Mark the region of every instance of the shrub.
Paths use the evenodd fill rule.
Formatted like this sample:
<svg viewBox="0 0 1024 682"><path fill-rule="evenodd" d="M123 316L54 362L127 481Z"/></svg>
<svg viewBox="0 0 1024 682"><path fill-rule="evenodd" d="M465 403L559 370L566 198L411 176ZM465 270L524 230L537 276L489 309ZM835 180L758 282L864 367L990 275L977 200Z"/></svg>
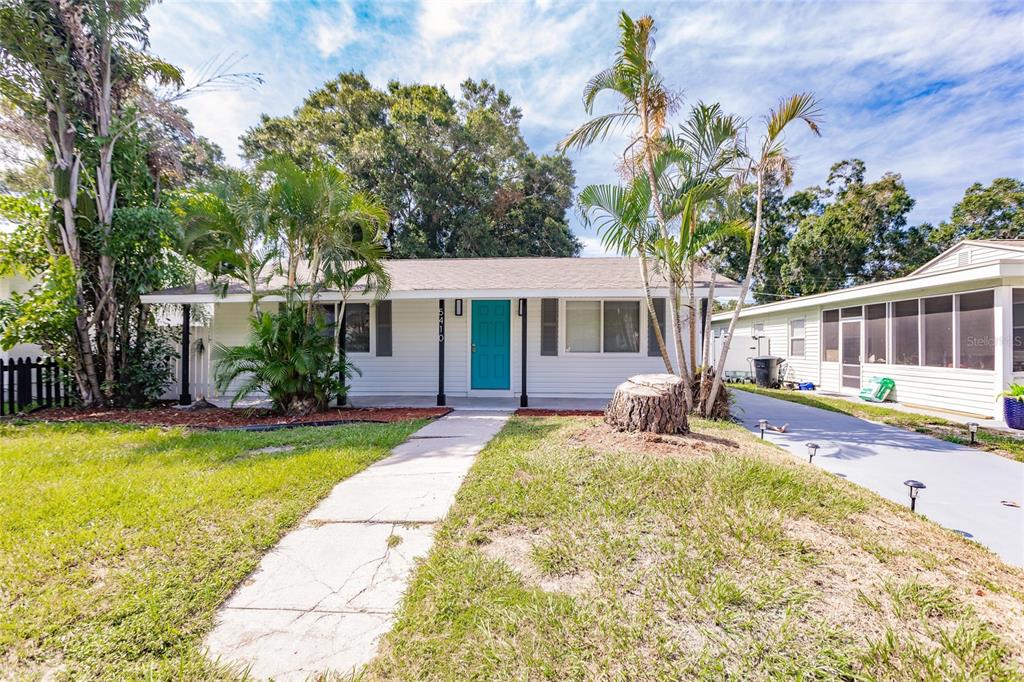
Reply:
<svg viewBox="0 0 1024 682"><path fill-rule="evenodd" d="M315 311L310 322L305 304L290 298L276 313L258 312L250 320L250 339L247 345L232 347L218 346L215 380L219 390L228 391L235 380L241 378L243 383L234 391L233 404L257 391L266 391L275 411L298 415L325 408L332 396L344 397L347 391L347 381L357 369L334 352L334 341L321 314Z"/></svg>

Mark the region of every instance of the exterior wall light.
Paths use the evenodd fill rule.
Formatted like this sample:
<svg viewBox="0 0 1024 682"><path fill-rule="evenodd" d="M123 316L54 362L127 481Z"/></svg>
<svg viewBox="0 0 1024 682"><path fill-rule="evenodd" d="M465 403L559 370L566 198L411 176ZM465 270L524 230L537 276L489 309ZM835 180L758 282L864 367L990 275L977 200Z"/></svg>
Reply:
<svg viewBox="0 0 1024 682"><path fill-rule="evenodd" d="M524 298L520 298L518 302L518 316L523 317L525 313L527 301L528 300Z"/></svg>
<svg viewBox="0 0 1024 682"><path fill-rule="evenodd" d="M463 316L463 299L458 298L454 300L455 306L455 316Z"/></svg>
<svg viewBox="0 0 1024 682"><path fill-rule="evenodd" d="M815 455L820 446L817 443L809 442L806 444L808 457L808 462L812 463Z"/></svg>
<svg viewBox="0 0 1024 682"><path fill-rule="evenodd" d="M978 422L968 422L967 425L970 435L970 444L972 445L976 444L976 436L979 426Z"/></svg>
<svg viewBox="0 0 1024 682"><path fill-rule="evenodd" d="M758 420L758 423L760 431L760 437L763 441L768 422L768 420L763 418Z"/></svg>
<svg viewBox="0 0 1024 682"><path fill-rule="evenodd" d="M926 489L926 485L919 481L911 479L904 481L904 485L908 487L909 491L910 503L911 512L916 511L916 500L920 491L921 490Z"/></svg>

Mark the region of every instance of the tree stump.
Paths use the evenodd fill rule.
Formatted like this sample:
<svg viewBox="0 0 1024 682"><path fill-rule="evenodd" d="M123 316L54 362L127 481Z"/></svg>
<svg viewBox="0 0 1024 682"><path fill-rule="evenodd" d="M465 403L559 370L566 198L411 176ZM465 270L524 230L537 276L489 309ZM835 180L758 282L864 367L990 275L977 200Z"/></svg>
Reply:
<svg viewBox="0 0 1024 682"><path fill-rule="evenodd" d="M684 381L674 374L645 374L632 377L616 387L613 397L605 412L605 422L620 431L640 431L669 434L684 434L689 432L684 393Z"/></svg>

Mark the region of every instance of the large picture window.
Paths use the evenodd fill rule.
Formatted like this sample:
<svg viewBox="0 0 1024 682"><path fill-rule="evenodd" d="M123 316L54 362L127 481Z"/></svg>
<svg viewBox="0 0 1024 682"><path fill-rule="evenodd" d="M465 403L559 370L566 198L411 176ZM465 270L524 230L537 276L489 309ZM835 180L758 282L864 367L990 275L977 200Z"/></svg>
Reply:
<svg viewBox="0 0 1024 682"><path fill-rule="evenodd" d="M903 301L899 301L892 304L891 336L892 342L892 363L902 365L918 365L920 361L919 334L919 304L918 299Z"/></svg>
<svg viewBox="0 0 1024 682"><path fill-rule="evenodd" d="M565 305L566 317L565 324L566 352L599 352L601 341L601 305L599 301L566 301Z"/></svg>
<svg viewBox="0 0 1024 682"><path fill-rule="evenodd" d="M869 305L864 307L865 327L865 362L870 363L887 363L886 340L886 303Z"/></svg>
<svg viewBox="0 0 1024 682"><path fill-rule="evenodd" d="M566 352L640 353L640 301L565 301L565 326Z"/></svg>
<svg viewBox="0 0 1024 682"><path fill-rule="evenodd" d="M351 353L368 353L370 349L370 308L368 303L346 303L344 314L344 331L345 335L344 344L345 351Z"/></svg>
<svg viewBox="0 0 1024 682"><path fill-rule="evenodd" d="M992 290L959 295L959 366L963 368L990 370L994 370L996 338L994 331L994 294Z"/></svg>
<svg viewBox="0 0 1024 682"><path fill-rule="evenodd" d="M789 357L804 357L805 353L805 320L802 318L789 320Z"/></svg>
<svg viewBox="0 0 1024 682"><path fill-rule="evenodd" d="M924 365L934 367L954 367L953 340L953 296L943 296L923 299L924 331Z"/></svg>
<svg viewBox="0 0 1024 682"><path fill-rule="evenodd" d="M828 362L839 362L839 310L828 310L823 312L822 317L822 360Z"/></svg>

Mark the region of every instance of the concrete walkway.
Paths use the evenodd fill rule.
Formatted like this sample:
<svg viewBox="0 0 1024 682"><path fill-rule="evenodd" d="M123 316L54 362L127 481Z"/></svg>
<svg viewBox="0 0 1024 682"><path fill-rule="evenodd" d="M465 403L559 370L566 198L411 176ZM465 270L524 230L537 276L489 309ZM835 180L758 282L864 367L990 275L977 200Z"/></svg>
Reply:
<svg viewBox="0 0 1024 682"><path fill-rule="evenodd" d="M954 444L900 428L868 422L858 418L769 397L737 390L733 392L744 426L759 434L758 419L765 418L775 425L790 423L786 434L767 432L765 437L803 459L807 458L806 442L815 442L822 446L812 463L902 504L910 502L904 480L915 479L928 485L918 498L917 511L943 526L957 531L988 547L1008 563L1024 567L1024 509L1002 505L1003 500L1024 504L1024 464L982 451Z"/></svg>
<svg viewBox="0 0 1024 682"><path fill-rule="evenodd" d="M420 429L388 457L338 484L329 495L263 559L259 567L220 608L214 629L206 639L210 658L248 667L253 677L300 681L323 671L348 673L358 669L375 655L380 637L389 630L416 560L425 556L432 544L434 525L446 515L463 480L478 453L507 421L510 411L456 411Z"/></svg>

